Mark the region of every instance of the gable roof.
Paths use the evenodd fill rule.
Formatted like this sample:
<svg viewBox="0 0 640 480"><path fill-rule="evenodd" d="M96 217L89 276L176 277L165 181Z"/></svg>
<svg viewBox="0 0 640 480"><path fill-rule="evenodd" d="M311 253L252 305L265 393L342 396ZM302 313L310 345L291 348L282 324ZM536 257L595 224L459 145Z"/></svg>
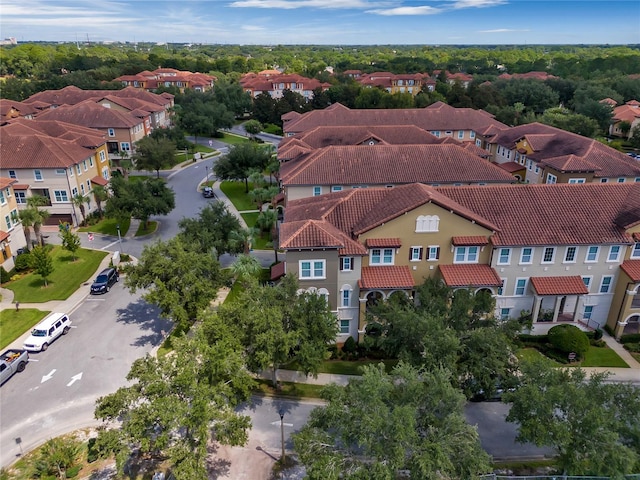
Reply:
<svg viewBox="0 0 640 480"><path fill-rule="evenodd" d="M300 185L371 185L404 184L417 182L433 184L474 183L514 183L514 177L504 170L456 145L389 145L377 144L369 146L332 146L321 148L292 160L281 164L280 171L281 182L285 186Z"/></svg>
<svg viewBox="0 0 640 480"><path fill-rule="evenodd" d="M174 96L168 93L160 95L142 89L131 87L127 87L120 90L84 90L74 86L68 86L58 90L48 90L36 93L23 102L32 105L38 105L41 109L43 104L51 106L70 105L74 105L89 100L96 101L107 96L111 96L129 98L134 98L151 103L162 106L166 108L172 103Z"/></svg>
<svg viewBox="0 0 640 480"><path fill-rule="evenodd" d="M97 129L105 129L109 128L122 129L128 129L141 124L142 121L129 113L119 111L99 105L91 100L87 100L74 105L66 105L40 113L37 118L47 120L58 120L74 124Z"/></svg>
<svg viewBox="0 0 640 480"><path fill-rule="evenodd" d="M408 289L414 287L415 283L408 266L378 266L374 267L362 267L361 272L361 277L358 283L360 288L368 290L373 289Z"/></svg>
<svg viewBox="0 0 640 480"><path fill-rule="evenodd" d="M503 282L496 271L488 265L480 264L460 264L458 265L439 265L438 268L447 286L452 287L478 287L501 286Z"/></svg>
<svg viewBox="0 0 640 480"><path fill-rule="evenodd" d="M589 292L582 279L580 276L546 276L544 277L531 277L531 284L537 295L587 295Z"/></svg>
<svg viewBox="0 0 640 480"><path fill-rule="evenodd" d="M90 148L94 148L106 143L106 139L105 135L91 128L55 120L46 120L41 118L37 118L33 120L18 119L13 120L10 124L5 126L1 131L4 133L22 134L26 135L38 133L57 138L72 141L83 147Z"/></svg>

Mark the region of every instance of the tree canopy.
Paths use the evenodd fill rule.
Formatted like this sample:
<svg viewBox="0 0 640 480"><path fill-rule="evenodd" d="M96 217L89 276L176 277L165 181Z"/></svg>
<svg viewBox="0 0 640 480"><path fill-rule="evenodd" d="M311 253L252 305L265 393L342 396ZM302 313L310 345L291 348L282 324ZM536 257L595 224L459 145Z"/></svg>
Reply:
<svg viewBox="0 0 640 480"><path fill-rule="evenodd" d="M245 142L233 146L230 150L228 154L218 160L213 167L214 172L219 179L225 180L245 181L245 191L248 192L248 178L255 170L264 171L272 157L270 151L257 144L250 142Z"/></svg>
<svg viewBox="0 0 640 480"><path fill-rule="evenodd" d="M149 136L143 138L136 143L136 148L135 153L132 158L137 169L140 170L155 171L158 179L159 177L159 170L172 167L176 162L175 158L176 144L164 137L156 138Z"/></svg>
<svg viewBox="0 0 640 480"><path fill-rule="evenodd" d="M237 234L243 230L237 217L229 211L223 202L218 201L209 203L199 211L197 218L184 218L179 221L180 235L184 242L201 253L211 254L218 258L225 253L235 254L244 252L244 246L237 241Z"/></svg>
<svg viewBox="0 0 640 480"><path fill-rule="evenodd" d="M128 181L120 176L113 176L110 182L112 194L107 200L105 212L108 217L119 218L125 218L131 216L140 220L146 224L151 215L167 215L175 206L175 194L172 189L168 187L163 179L157 178L146 178L140 181Z"/></svg>

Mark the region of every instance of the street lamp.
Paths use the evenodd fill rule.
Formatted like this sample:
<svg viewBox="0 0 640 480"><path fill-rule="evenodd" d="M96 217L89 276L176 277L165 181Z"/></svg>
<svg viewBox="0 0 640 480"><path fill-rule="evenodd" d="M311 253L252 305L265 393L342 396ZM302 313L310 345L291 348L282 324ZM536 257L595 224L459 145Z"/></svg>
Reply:
<svg viewBox="0 0 640 480"><path fill-rule="evenodd" d="M120 253L124 253L122 251L122 242L120 229L120 225L118 223L116 226L117 230L119 245L120 249Z"/></svg>
<svg viewBox="0 0 640 480"><path fill-rule="evenodd" d="M279 414L281 422L281 444L282 448L281 463L283 466L285 463L285 453L284 432L284 425L283 421L284 415L284 409L280 407Z"/></svg>
<svg viewBox="0 0 640 480"><path fill-rule="evenodd" d="M209 168L208 165L205 165L206 173L206 182L208 182L209 175L208 172Z"/></svg>

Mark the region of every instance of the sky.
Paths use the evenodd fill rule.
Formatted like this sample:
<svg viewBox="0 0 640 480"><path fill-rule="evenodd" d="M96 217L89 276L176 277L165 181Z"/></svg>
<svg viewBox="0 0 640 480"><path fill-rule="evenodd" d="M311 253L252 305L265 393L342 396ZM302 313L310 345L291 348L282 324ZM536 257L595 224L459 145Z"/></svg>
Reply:
<svg viewBox="0 0 640 480"><path fill-rule="evenodd" d="M640 1L636 0L309 0L28 0L0 0L0 38L15 37L19 43L31 41L101 41L273 45L281 44L352 45L402 45L591 44L640 44Z"/></svg>

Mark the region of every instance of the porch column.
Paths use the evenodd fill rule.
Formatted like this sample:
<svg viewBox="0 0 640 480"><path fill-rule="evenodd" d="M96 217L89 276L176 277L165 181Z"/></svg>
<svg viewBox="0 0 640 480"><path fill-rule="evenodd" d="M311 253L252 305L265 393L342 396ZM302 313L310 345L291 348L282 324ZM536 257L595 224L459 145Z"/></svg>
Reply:
<svg viewBox="0 0 640 480"><path fill-rule="evenodd" d="M537 296L534 296L534 302L532 312L532 323L536 323L538 321L538 317L540 310L543 297L535 295Z"/></svg>
<svg viewBox="0 0 640 480"><path fill-rule="evenodd" d="M552 322L556 323L559 315L560 306L562 301L563 296L556 296L555 300L553 318L552 317Z"/></svg>
<svg viewBox="0 0 640 480"><path fill-rule="evenodd" d="M627 290L620 310L620 314L622 318L618 317L614 333L616 340L619 340L622 335L624 331L625 326L627 325L627 321L623 320L629 315L630 308L631 310L631 305L637 292L634 290Z"/></svg>
<svg viewBox="0 0 640 480"><path fill-rule="evenodd" d="M359 342L363 341L365 332L366 322L366 309L367 297L363 298L359 298L359 306L358 341Z"/></svg>
<svg viewBox="0 0 640 480"><path fill-rule="evenodd" d="M584 296L582 295L578 295L577 298L574 311L573 314L572 319L574 322L582 320L580 317L580 312L582 312L584 304Z"/></svg>

